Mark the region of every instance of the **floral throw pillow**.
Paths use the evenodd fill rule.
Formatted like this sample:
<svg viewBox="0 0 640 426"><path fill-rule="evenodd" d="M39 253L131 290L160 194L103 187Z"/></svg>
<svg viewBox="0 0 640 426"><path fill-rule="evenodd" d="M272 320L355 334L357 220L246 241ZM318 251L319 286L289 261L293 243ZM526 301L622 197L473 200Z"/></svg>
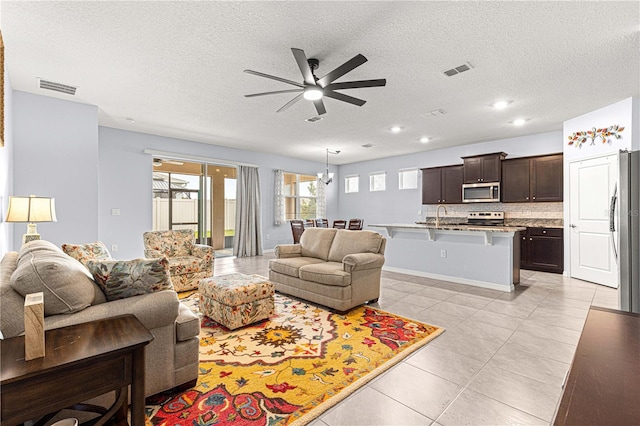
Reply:
<svg viewBox="0 0 640 426"><path fill-rule="evenodd" d="M62 244L61 248L66 254L79 261L86 266L86 263L91 260L111 260L112 258L106 246L100 241L86 244Z"/></svg>
<svg viewBox="0 0 640 426"><path fill-rule="evenodd" d="M108 301L116 300L169 289L174 290L169 274L168 261L165 257L152 259L88 261L86 265L96 282L105 294Z"/></svg>

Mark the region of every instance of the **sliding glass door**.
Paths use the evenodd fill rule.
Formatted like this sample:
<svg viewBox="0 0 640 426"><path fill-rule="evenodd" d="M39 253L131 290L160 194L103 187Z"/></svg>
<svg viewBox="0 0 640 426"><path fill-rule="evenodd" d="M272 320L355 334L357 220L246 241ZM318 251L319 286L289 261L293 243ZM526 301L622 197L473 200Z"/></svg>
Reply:
<svg viewBox="0 0 640 426"><path fill-rule="evenodd" d="M233 246L235 219L235 190L236 168L187 161L155 158L153 165L153 230L193 229L197 243L209 245L220 251L217 256L230 252Z"/></svg>

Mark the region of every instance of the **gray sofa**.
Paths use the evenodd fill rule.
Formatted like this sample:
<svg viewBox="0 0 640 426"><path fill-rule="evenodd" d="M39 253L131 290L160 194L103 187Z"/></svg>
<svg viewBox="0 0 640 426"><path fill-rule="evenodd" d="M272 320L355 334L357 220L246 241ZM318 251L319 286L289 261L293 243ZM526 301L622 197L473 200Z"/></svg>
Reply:
<svg viewBox="0 0 640 426"><path fill-rule="evenodd" d="M145 395L149 396L181 385L188 386L195 385L198 375L198 360L200 323L198 317L180 302L175 291L164 290L117 300L108 301L87 270L81 263L62 252L57 246L45 241L36 241L26 244L19 252L7 252L0 263L0 329L6 339L24 333L24 298L22 294L25 286L31 291L33 285L41 284L45 290L45 329L51 329L124 314L134 314L150 331L155 339L145 348Z"/></svg>
<svg viewBox="0 0 640 426"><path fill-rule="evenodd" d="M269 279L274 284L276 291L324 305L339 311L345 311L364 303L377 301L380 293L380 280L384 257L386 239L376 232L370 231L353 231L329 228L307 228L302 235L299 244L278 245L275 249L276 259L269 260Z"/></svg>

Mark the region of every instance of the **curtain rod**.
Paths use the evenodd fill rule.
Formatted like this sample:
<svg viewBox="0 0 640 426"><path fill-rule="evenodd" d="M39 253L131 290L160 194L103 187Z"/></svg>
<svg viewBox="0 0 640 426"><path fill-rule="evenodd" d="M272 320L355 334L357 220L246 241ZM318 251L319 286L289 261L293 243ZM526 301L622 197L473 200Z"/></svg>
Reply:
<svg viewBox="0 0 640 426"><path fill-rule="evenodd" d="M204 162L217 164L222 165L242 166L255 167L261 167L257 164L249 163L218 159L208 157L186 154L148 149L144 149L143 153L157 156L168 157L178 160L194 160Z"/></svg>

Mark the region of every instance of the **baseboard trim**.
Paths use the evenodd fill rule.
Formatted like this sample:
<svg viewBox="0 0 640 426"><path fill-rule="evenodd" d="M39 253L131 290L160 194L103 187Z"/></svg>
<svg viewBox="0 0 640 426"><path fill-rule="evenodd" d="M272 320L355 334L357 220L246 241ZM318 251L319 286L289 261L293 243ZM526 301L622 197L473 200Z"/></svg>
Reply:
<svg viewBox="0 0 640 426"><path fill-rule="evenodd" d="M512 283L508 286L487 282L468 279L457 277L443 275L411 270L400 268L383 266L383 271L399 273L446 281L462 284L470 285L478 287L485 288L507 292L513 292L515 288Z"/></svg>

